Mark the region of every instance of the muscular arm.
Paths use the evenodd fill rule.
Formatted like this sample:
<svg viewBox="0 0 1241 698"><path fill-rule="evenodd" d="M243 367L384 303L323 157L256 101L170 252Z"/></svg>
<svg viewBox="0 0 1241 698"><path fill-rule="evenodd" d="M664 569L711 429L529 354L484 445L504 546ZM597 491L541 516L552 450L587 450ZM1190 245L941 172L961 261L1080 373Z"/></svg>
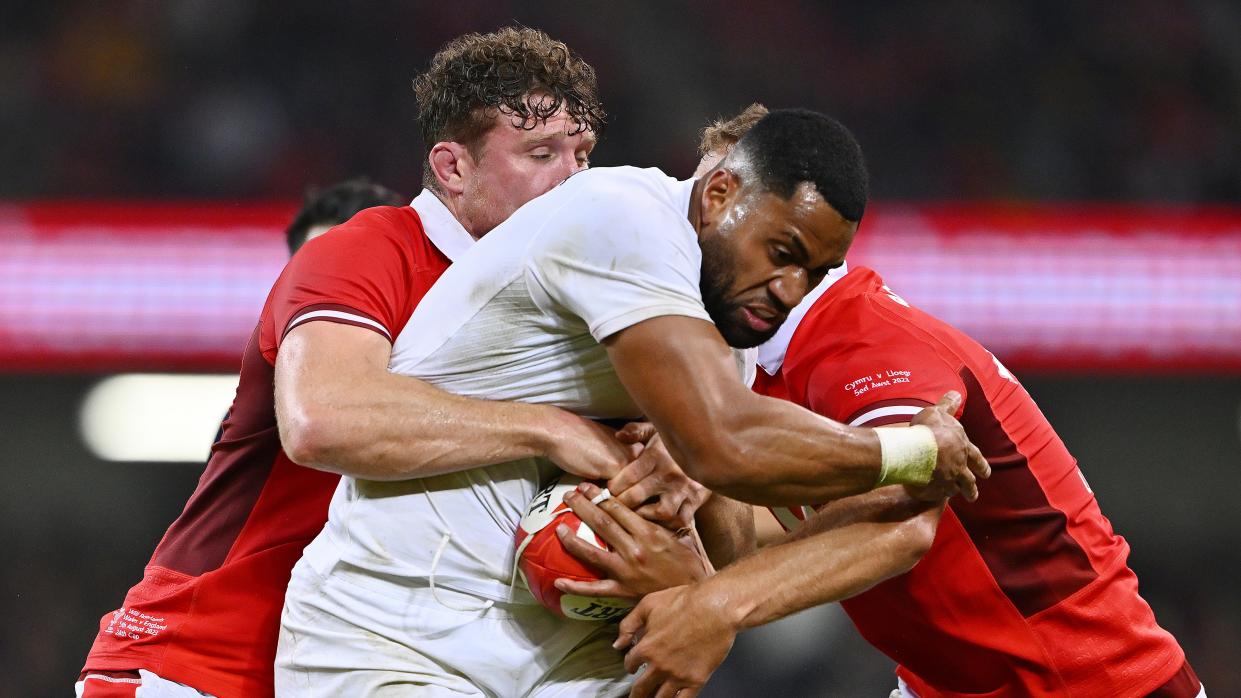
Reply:
<svg viewBox="0 0 1241 698"><path fill-rule="evenodd" d="M752 552L757 546L753 507L717 494L713 494L696 513L695 522L704 549L714 568L719 569Z"/></svg>
<svg viewBox="0 0 1241 698"><path fill-rule="evenodd" d="M815 516L785 542L764 549L699 582L648 594L621 623L615 647L622 650L634 643L625 656L625 666L632 673L645 664L646 669L634 685L633 695L645 696L686 687L693 695L724 659L738 631L769 622L805 608L850 597L887 578L910 569L931 545L943 505L915 501L900 487L887 487L835 503L831 508Z"/></svg>
<svg viewBox="0 0 1241 698"><path fill-rule="evenodd" d="M734 359L713 324L702 320L677 316L663 316L637 323L604 340L610 360L626 388L663 437L670 451L691 478L731 498L756 504L783 505L828 501L870 490L880 475L880 445L872 430L848 427L781 400L760 396L750 391L737 379Z"/></svg>
<svg viewBox="0 0 1241 698"><path fill-rule="evenodd" d="M383 337L369 330L330 322L308 322L293 328L280 345L275 368L275 406L282 444L290 458L299 464L364 479L395 480L422 477L534 456L547 456L564 468L592 477L611 476L628 460L626 449L612 439L610 430L552 407L468 399L451 394L413 378L390 373L387 369L391 346Z"/></svg>
<svg viewBox="0 0 1241 698"><path fill-rule="evenodd" d="M734 622L739 629L756 627L810 607L849 598L882 581L907 571L929 550L943 508L942 504L922 502L908 497L901 487L887 487L834 503L787 537L786 542L766 548L701 582L701 592L730 599Z"/></svg>

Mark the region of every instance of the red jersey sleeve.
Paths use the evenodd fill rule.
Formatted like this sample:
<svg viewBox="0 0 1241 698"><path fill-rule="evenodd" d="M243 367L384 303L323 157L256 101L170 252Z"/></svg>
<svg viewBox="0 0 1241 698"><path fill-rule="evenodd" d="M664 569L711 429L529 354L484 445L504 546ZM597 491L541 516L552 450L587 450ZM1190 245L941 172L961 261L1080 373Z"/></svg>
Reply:
<svg viewBox="0 0 1241 698"><path fill-rule="evenodd" d="M803 404L817 413L850 425L871 427L906 422L923 408L936 402L949 390L956 390L965 396L967 391L959 374L959 364L934 339L903 319L903 307L885 307L887 300L870 295L850 299L835 309L844 318L823 318L829 325L853 327L849 341L833 343L829 334L810 360L797 362L802 366Z"/></svg>
<svg viewBox="0 0 1241 698"><path fill-rule="evenodd" d="M276 282L268 298L260 328L261 349L271 363L283 338L294 327L308 321L330 321L369 329L393 342L411 315L415 303L410 281L421 268L413 238L421 233L421 225L412 209L379 207L363 211L346 223L332 229L330 233L309 241L290 261Z"/></svg>

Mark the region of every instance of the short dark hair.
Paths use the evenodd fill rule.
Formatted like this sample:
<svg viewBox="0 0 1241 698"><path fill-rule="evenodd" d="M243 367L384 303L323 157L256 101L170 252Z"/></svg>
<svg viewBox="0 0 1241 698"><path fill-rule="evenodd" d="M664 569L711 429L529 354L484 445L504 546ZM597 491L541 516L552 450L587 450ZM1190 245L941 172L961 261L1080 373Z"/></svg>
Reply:
<svg viewBox="0 0 1241 698"><path fill-rule="evenodd" d="M772 111L756 123L738 142L732 152L739 153L754 167L761 188L788 199L802 182L809 182L839 214L848 221L861 221L868 199L868 174L860 145L847 128L829 116L806 109L784 109Z"/></svg>
<svg viewBox="0 0 1241 698"><path fill-rule="evenodd" d="M360 177L339 183L325 189L309 189L305 197L302 207L285 231L290 254L295 253L305 242L311 228L321 225L335 225L346 222L359 211L376 206L400 206L410 201L398 193Z"/></svg>
<svg viewBox="0 0 1241 698"><path fill-rule="evenodd" d="M502 112L514 116L520 128L531 129L563 108L577 125L574 134L587 130L600 133L607 117L598 97L597 81L594 68L576 55L563 43L538 30L522 27L506 27L488 34L471 33L451 41L432 57L430 68L414 80L424 152L423 186L436 189L435 179L424 161L436 142L447 141L463 143L476 155L475 147L494 124L496 116Z"/></svg>

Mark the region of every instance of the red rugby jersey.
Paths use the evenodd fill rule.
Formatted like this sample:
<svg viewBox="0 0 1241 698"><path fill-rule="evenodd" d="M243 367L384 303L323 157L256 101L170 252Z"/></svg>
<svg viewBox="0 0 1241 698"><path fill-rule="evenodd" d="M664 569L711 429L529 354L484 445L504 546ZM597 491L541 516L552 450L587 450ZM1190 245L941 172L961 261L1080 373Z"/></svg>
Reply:
<svg viewBox="0 0 1241 698"><path fill-rule="evenodd" d="M141 668L223 698L266 696L273 694L273 668L282 606L292 567L326 522L328 505L340 476L296 465L285 455L278 437L273 396L274 363L282 338L294 325L321 319L368 328L391 339L399 334L421 298L449 265L449 260L426 236L421 219L412 207L377 207L362 212L327 235L309 241L287 265L271 291L244 354L237 394L194 493L155 549L142 580L128 591L122 607L104 616L84 669L121 671Z"/></svg>
<svg viewBox="0 0 1241 698"><path fill-rule="evenodd" d="M963 333L909 305L890 291L875 272L859 267L838 280L818 299L794 332L779 372L763 377L756 389L792 401L845 424L874 426L902 422L952 388L966 397L960 421L993 467L992 478L981 482L978 502L951 499L929 553L909 572L842 603L864 638L898 663L898 673L921 698L979 696L1144 696L1165 684L1184 664L1184 654L1173 637L1158 626L1149 605L1139 596L1137 578L1126 564L1129 546L1110 528L1076 462L1023 387L990 353ZM813 511L807 508L772 510L787 528Z"/></svg>

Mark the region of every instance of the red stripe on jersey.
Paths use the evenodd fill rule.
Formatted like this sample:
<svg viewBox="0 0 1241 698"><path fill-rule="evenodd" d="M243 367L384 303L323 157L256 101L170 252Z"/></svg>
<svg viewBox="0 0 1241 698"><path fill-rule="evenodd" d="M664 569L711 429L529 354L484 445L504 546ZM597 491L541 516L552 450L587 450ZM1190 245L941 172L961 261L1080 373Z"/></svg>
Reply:
<svg viewBox="0 0 1241 698"><path fill-rule="evenodd" d="M1041 484L1029 468L1027 457L1019 451L996 417L979 381L969 367L959 371L970 398L959 421L992 466L991 478L979 482L979 498L973 504L954 497L950 505L1003 592L1027 618L1059 602L1086 586L1098 576L1085 552L1068 532L1066 514L1050 504Z"/></svg>
<svg viewBox="0 0 1241 698"><path fill-rule="evenodd" d="M353 307L337 304L315 304L300 309L291 318L282 332L281 341L295 327L302 323L306 315L319 311L329 311L365 319L376 324L370 324L362 320L328 315L318 316L304 321L324 321L355 326L371 330L383 336L390 341L395 341L389 329L385 327L382 321Z"/></svg>

